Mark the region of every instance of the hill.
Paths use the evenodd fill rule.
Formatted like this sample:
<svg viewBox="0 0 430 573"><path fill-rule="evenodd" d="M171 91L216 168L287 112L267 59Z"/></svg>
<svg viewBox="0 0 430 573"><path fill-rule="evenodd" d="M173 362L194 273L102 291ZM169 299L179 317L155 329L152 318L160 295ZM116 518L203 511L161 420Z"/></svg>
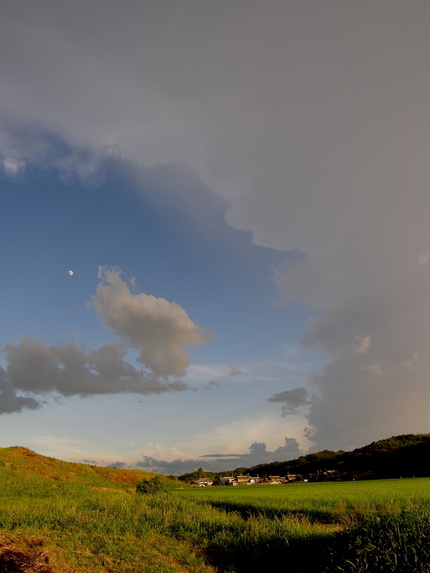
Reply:
<svg viewBox="0 0 430 573"><path fill-rule="evenodd" d="M170 506L169 492L163 492L154 501L150 495L136 495L136 485L144 478L151 478L159 474L137 470L116 469L67 462L43 456L23 447L0 448L0 573L139 573L144 570L148 573L211 573L215 571L187 540L177 539L167 531L161 532L163 518ZM166 489L177 488L177 484L160 475L166 483ZM166 508L160 515L159 500L165 499Z"/></svg>
<svg viewBox="0 0 430 573"><path fill-rule="evenodd" d="M52 481L73 482L99 488L105 488L122 490L135 487L138 482L145 478L150 478L159 474L137 470L111 468L68 462L40 455L24 447L14 447L0 448L0 466L8 469L12 477L14 473L19 475L21 484L26 478L29 483L48 480Z"/></svg>
<svg viewBox="0 0 430 573"><path fill-rule="evenodd" d="M421 476L430 476L430 434L405 434L374 442L349 452L324 450L316 453L312 453L294 460L264 464L246 468L243 472L254 476L299 474L307 478L311 476L320 475L322 479L326 471L335 470L341 474L344 479L353 479L353 476L379 478L391 478Z"/></svg>

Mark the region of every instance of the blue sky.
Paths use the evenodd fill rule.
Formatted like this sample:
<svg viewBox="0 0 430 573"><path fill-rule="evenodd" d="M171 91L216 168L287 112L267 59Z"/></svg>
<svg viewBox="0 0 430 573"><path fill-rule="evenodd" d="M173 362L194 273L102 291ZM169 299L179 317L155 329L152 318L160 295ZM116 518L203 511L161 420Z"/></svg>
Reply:
<svg viewBox="0 0 430 573"><path fill-rule="evenodd" d="M127 11L118 1L66 2L5 2L0 7L3 49L8 56L0 70L0 218L1 318L0 425L3 446L20 445L63 459L179 473L200 467L217 470L294 457L313 449L349 449L392 434L428 431L429 387L429 142L429 8L427 2L317 2L249 3L241 2L130 2Z"/></svg>

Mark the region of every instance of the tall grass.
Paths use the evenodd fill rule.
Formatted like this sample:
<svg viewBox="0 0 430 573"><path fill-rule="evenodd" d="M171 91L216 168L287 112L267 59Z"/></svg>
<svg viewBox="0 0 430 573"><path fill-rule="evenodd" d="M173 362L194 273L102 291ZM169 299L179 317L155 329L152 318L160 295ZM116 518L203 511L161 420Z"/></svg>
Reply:
<svg viewBox="0 0 430 573"><path fill-rule="evenodd" d="M142 556L142 550L159 546L161 539L165 545L170 540L168 554L149 558L152 567L167 559L160 571L170 571L171 560L184 571L208 571L215 567L220 571L256 571L264 565L274 565L286 555L295 542L305 543L328 537L324 529L318 530L304 519L270 519L262 515L243 520L241 515L218 510L209 505L182 499L173 492L150 495L139 495L91 490L79 484L63 484L54 488L49 484L40 483L26 489L25 494L17 488L4 488L0 498L0 525L3 530L24 532L28 535L42 534L56 541L60 548L68 554L69 561L83 567L86 562L92 562L94 566L103 567L103 563L111 562L109 571L136 571L144 564L148 572L148 557Z"/></svg>
<svg viewBox="0 0 430 573"><path fill-rule="evenodd" d="M293 516L299 520L301 529L303 520L315 525L321 523L333 526L333 532L337 523L340 531L326 540L323 546L312 533L308 546L315 556L315 560L303 559L300 551L304 544L296 536L285 556L296 557L303 571L316 571L354 573L394 572L403 573L430 573L430 511L429 478L419 479L289 485L233 488L219 488L184 491L180 493L183 497L195 499L199 502L242 515L246 519L254 519L261 516L267 519L292 521Z"/></svg>
<svg viewBox="0 0 430 573"><path fill-rule="evenodd" d="M422 573L428 569L380 569L382 563L393 563L406 568L415 559L430 558L428 539L429 529L429 497L427 490L430 480L409 480L377 482L290 485L234 488L220 487L171 491L152 495L137 495L119 484L115 490L86 484L38 479L32 480L16 472L13 480L5 468L0 467L0 534L42 537L52 550L52 571L88 573L168 573L173 572L206 573L225 572L250 573L273 568L282 572L281 562L288 569L293 565L296 573L320 573L328 566L327 571L362 572L383 571L418 571Z"/></svg>
<svg viewBox="0 0 430 573"><path fill-rule="evenodd" d="M325 569L327 573L335 571L346 573L428 573L430 569L430 513L416 510L404 510L398 515L371 516L363 519L352 528L339 533L332 544Z"/></svg>

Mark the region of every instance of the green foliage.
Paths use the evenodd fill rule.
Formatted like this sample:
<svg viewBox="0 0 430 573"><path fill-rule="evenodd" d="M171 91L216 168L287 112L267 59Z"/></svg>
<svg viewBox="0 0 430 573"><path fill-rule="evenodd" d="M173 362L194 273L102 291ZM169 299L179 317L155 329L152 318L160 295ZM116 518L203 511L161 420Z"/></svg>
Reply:
<svg viewBox="0 0 430 573"><path fill-rule="evenodd" d="M239 467L235 469L234 472L235 475L245 475L247 470L246 469L245 467Z"/></svg>
<svg viewBox="0 0 430 573"><path fill-rule="evenodd" d="M202 470L204 469L200 468L199 469L193 472L188 473L181 475L178 479L186 483L191 483L201 478L206 478L215 479L216 475L218 475L213 472L207 472Z"/></svg>
<svg viewBox="0 0 430 573"><path fill-rule="evenodd" d="M430 569L430 513L414 510L404 510L397 516L389 515L365 517L353 528L338 533L331 550L331 555L326 570L327 572L337 571L345 573L371 573L376 571L380 573L428 573Z"/></svg>
<svg viewBox="0 0 430 573"><path fill-rule="evenodd" d="M141 494L153 494L162 491L164 487L163 479L159 476L156 476L152 478L143 478L136 486L136 493Z"/></svg>

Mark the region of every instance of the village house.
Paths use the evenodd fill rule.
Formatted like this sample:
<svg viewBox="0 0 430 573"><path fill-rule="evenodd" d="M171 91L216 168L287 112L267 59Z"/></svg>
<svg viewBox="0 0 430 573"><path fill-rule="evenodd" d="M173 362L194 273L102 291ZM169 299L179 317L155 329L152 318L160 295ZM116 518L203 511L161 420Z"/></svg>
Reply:
<svg viewBox="0 0 430 573"><path fill-rule="evenodd" d="M204 487L213 485L213 480L210 478L199 478L199 479L191 483L191 487Z"/></svg>
<svg viewBox="0 0 430 573"><path fill-rule="evenodd" d="M245 475L240 475L236 476L227 476L219 478L219 485L228 485L232 486L243 485L252 485L259 482L259 479L253 476Z"/></svg>
<svg viewBox="0 0 430 573"><path fill-rule="evenodd" d="M266 483L275 484L287 483L287 479L285 477L277 476L267 476L269 477L265 479Z"/></svg>
<svg viewBox="0 0 430 573"><path fill-rule="evenodd" d="M286 477L287 484L288 483L303 482L303 476L300 474L290 474L288 473Z"/></svg>
<svg viewBox="0 0 430 573"><path fill-rule="evenodd" d="M238 485L251 485L257 483L257 478L247 475L237 475L235 479Z"/></svg>
<svg viewBox="0 0 430 573"><path fill-rule="evenodd" d="M342 481L349 478L347 473L343 473L338 470L325 470L323 471L319 470L315 473L309 473L309 481L313 482L334 481Z"/></svg>
<svg viewBox="0 0 430 573"><path fill-rule="evenodd" d="M220 477L219 480L220 485L232 485L235 479L235 477L233 476L227 476L223 477Z"/></svg>
<svg viewBox="0 0 430 573"><path fill-rule="evenodd" d="M338 470L328 470L325 472L328 480L331 481L342 481L343 479L343 474Z"/></svg>

